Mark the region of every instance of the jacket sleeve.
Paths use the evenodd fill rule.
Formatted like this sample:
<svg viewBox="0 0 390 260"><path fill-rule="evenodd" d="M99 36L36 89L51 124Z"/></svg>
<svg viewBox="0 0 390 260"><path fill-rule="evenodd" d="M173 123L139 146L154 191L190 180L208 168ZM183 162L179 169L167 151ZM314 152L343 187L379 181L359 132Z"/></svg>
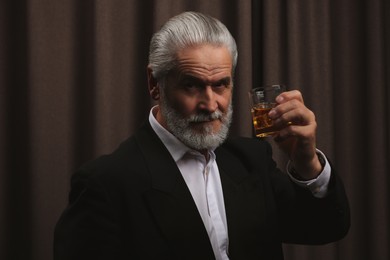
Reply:
<svg viewBox="0 0 390 260"><path fill-rule="evenodd" d="M314 197L311 191L305 188L300 187L290 181L291 192L283 192L278 187L276 196L277 200L280 229L283 238L283 242L301 244L323 244L333 242L342 239L348 232L350 225L350 212L347 198L342 181L332 166L331 177L329 184L327 195L323 198L318 198ZM273 179L273 184L276 188L280 182L278 174L274 174L271 178Z"/></svg>
<svg viewBox="0 0 390 260"><path fill-rule="evenodd" d="M323 244L336 241L344 237L348 232L350 225L350 215L348 202L342 181L330 161L331 169L331 177L329 182L327 195L323 198L316 198L309 189L300 187L293 182L286 173L281 171L272 157L272 149L269 143L253 138L232 140L228 145L228 149L239 158L242 163L246 167L248 172L259 175L263 183L266 199L267 209L275 213L269 213L276 218L271 220L276 227L277 236L285 243L306 244Z"/></svg>
<svg viewBox="0 0 390 260"><path fill-rule="evenodd" d="M297 185L290 179L286 173L282 172L274 166L268 168L273 169L268 176L270 180L276 203L279 229L283 242L288 243L315 245L318 244L325 244L339 240L347 235L350 225L350 213L348 201L342 181L340 177L330 162L331 168L331 175L327 195L323 198L316 198L310 190ZM272 161L271 149L269 146L270 156L269 161ZM276 165L273 161L268 165Z"/></svg>

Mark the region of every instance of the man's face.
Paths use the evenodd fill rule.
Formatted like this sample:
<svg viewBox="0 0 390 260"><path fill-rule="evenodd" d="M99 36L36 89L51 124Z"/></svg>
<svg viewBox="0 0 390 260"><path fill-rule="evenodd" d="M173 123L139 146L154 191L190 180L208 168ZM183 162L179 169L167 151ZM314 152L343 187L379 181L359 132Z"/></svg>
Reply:
<svg viewBox="0 0 390 260"><path fill-rule="evenodd" d="M192 148L199 150L216 148L226 138L231 119L232 110L231 106L232 92L232 60L228 49L224 47L218 47L210 45L202 45L200 46L186 48L178 52L177 57L177 67L171 72L168 75L161 91L160 106L161 110L157 115L157 120L165 127L184 143Z"/></svg>

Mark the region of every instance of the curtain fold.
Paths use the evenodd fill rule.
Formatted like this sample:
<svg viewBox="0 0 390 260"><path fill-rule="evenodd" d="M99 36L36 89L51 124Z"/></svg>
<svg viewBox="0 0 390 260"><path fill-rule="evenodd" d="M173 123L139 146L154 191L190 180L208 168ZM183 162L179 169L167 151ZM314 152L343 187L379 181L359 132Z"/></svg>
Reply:
<svg viewBox="0 0 390 260"><path fill-rule="evenodd" d="M28 258L32 251L32 246L29 242L32 238L32 220L24 216L31 216L33 209L31 202L31 182L32 176L31 163L31 132L27 130L32 119L29 108L31 104L30 96L29 67L29 38L27 33L27 1L21 1L17 3L9 2L2 4L0 29L1 37L0 44L1 48L0 59L1 68L0 77L1 126L0 134L1 138L0 185L0 215L1 227L0 250L5 253L13 251L18 259ZM24 252L18 251L19 244L23 245Z"/></svg>
<svg viewBox="0 0 390 260"><path fill-rule="evenodd" d="M288 88L302 91L307 106L315 112L318 124L318 146L331 160L344 180L351 204L352 226L349 235L339 242L323 246L285 245L285 260L338 259L389 259L390 227L390 176L390 2L386 0L366 0L362 1L342 0L196 0L192 1L180 0L82 0L19 0L5 0L0 2L0 233L0 259L47 260L52 259L52 243L54 226L67 202L70 175L84 162L111 151L136 130L147 117L152 103L148 95L146 75L149 42L152 35L169 17L188 10L204 12L216 17L225 23L238 43L239 59L235 80L233 104L235 109L231 135L251 136L252 132L247 93L254 86L273 83L285 83ZM275 147L275 158L282 168L286 159Z"/></svg>

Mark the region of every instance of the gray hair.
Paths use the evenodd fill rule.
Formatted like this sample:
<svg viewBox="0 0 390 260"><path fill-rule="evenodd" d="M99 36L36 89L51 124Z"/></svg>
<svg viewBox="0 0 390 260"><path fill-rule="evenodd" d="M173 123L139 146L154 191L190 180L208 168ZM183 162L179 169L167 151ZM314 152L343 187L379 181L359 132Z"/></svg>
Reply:
<svg viewBox="0 0 390 260"><path fill-rule="evenodd" d="M233 74L237 63L237 58L238 54L236 44L234 39L224 24L212 17L196 12L185 12L168 20L164 26L157 32L153 36L150 43L149 58L149 65L152 69L153 77L159 80L165 77L168 72L176 66L176 55L178 51L186 47L194 46L204 44L210 44L218 46L226 46L231 55L233 68L232 74Z"/></svg>

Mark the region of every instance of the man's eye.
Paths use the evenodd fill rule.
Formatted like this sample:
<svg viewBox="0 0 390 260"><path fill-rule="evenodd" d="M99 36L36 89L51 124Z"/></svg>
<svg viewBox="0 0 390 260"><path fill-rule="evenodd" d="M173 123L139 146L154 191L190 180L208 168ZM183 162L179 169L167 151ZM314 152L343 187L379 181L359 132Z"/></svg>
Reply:
<svg viewBox="0 0 390 260"><path fill-rule="evenodd" d="M225 82L220 82L215 84L214 83L213 88L219 89L223 88L227 88L229 87L229 83Z"/></svg>
<svg viewBox="0 0 390 260"><path fill-rule="evenodd" d="M219 84L214 84L213 87L216 88L225 88L226 86L226 84L222 83L217 83Z"/></svg>
<svg viewBox="0 0 390 260"><path fill-rule="evenodd" d="M191 89L199 88L200 86L199 84L192 82L187 82L183 83L184 88Z"/></svg>

